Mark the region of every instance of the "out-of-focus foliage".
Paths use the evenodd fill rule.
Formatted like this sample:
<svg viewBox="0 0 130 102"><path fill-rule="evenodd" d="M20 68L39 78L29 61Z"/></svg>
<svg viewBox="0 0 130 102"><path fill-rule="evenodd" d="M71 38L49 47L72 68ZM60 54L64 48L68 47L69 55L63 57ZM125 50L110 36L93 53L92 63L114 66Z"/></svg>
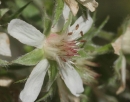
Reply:
<svg viewBox="0 0 130 102"><path fill-rule="evenodd" d="M91 29L82 38L78 39L82 41L87 40L80 47L84 47L85 51L78 52L82 57L87 56L87 59L92 61L96 63L98 67L91 66L91 69L99 74L95 77L97 83L93 84L86 83L88 84L85 87L85 92L80 96L81 102L130 102L130 80L129 59L130 55L125 55L128 63L126 67L126 87L125 91L118 95L116 93L121 84L121 60L122 56L117 56L119 55L114 54L114 50L111 45L112 42L121 35L124 34L126 25L120 26L124 18L130 13L130 9L129 5L130 1L126 0L123 1L119 0L109 1L111 0L98 0L99 6L97 9L97 16L94 17L94 23ZM7 32L7 25L10 20L14 18L19 18L24 20L32 24L38 29L42 31L44 30L44 34L49 34L50 28L52 26L57 22L62 12L63 6L62 8L63 2L60 0L32 0L34 1L26 0L1 0L2 4L0 6L0 32L2 31ZM39 62L42 58L43 53L39 50L31 51L35 48L23 45L14 39L10 37L11 43L11 48L13 57L10 58L1 56L0 63L0 80L3 79L9 78L13 80L13 83L8 87L0 87L0 102L20 102L19 98L19 94L23 87L26 79L30 73L31 70L29 66L34 65ZM58 89L55 81L57 69L55 69L55 62L51 61L52 65L50 70L54 72L53 74L47 73L50 78L46 78L44 87L46 88L42 90L37 102L59 102ZM66 28L70 23L72 21L78 17L72 19L72 15L70 13L70 18L64 27L61 32L65 32ZM83 8L79 10L78 15L82 14L84 7L80 7ZM29 53L19 58L18 57L28 52L29 52ZM31 59L27 55L32 55ZM83 76L85 81L87 82L87 79ZM33 56L34 54L38 56L35 57ZM57 6L58 9L54 11ZM12 62L9 60L15 60ZM51 86L55 88L53 90ZM116 31L119 27L118 32ZM25 67L24 65L29 65ZM11 65L12 63L16 64ZM126 18L126 22L128 21ZM8 60L8 62L4 60Z"/></svg>

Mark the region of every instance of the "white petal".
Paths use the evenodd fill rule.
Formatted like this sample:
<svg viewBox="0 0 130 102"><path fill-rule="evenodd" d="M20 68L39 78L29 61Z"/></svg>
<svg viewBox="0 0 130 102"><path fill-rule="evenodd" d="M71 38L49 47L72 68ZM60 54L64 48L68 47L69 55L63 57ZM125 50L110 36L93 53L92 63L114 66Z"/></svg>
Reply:
<svg viewBox="0 0 130 102"><path fill-rule="evenodd" d="M72 32L72 35L69 36L70 41L71 40L75 40L81 37L81 33L80 35L81 31L83 35L84 34L91 28L93 21L89 14L88 13L88 17L85 21L85 18L83 21L83 17L81 17L76 21L74 25L73 24L71 28L70 26L69 32ZM76 29L77 24L79 27Z"/></svg>
<svg viewBox="0 0 130 102"><path fill-rule="evenodd" d="M40 61L33 70L30 75L29 78L28 78L24 88L20 94L20 98L22 101L23 102L34 102L39 94L42 86L43 84L44 78L47 71L49 64L48 66L48 62L47 59L43 59L45 60Z"/></svg>
<svg viewBox="0 0 130 102"><path fill-rule="evenodd" d="M19 19L13 19L8 25L8 33L13 37L20 41L20 42L28 45L37 47L42 46L42 41L43 43L44 36L41 32L31 25L27 23L26 22Z"/></svg>
<svg viewBox="0 0 130 102"><path fill-rule="evenodd" d="M88 12L88 16L86 21L85 22L85 26L82 28L81 29L83 32L84 35L91 27L93 23L93 20L89 14Z"/></svg>
<svg viewBox="0 0 130 102"><path fill-rule="evenodd" d="M70 11L69 7L64 3L63 13L60 18L58 22L54 25L52 25L51 32L53 33L60 32L62 29L65 23L68 19Z"/></svg>
<svg viewBox="0 0 130 102"><path fill-rule="evenodd" d="M69 29L69 32L73 32L71 31L75 30L75 28L76 26L81 24L85 21L83 17L81 15Z"/></svg>
<svg viewBox="0 0 130 102"><path fill-rule="evenodd" d="M0 54L6 56L11 56L10 45L9 39L7 35L8 34L2 33L0 33Z"/></svg>
<svg viewBox="0 0 130 102"><path fill-rule="evenodd" d="M79 96L81 92L82 93L84 91L83 84L82 80L78 73L73 67L74 66L69 65L71 64L65 63L65 68L61 68L61 75L63 76L61 76L64 81L66 85L69 89L72 94L76 96Z"/></svg>
<svg viewBox="0 0 130 102"><path fill-rule="evenodd" d="M116 94L120 94L121 93L125 90L126 86L126 60L125 56L121 56L123 57L121 63L121 85L117 91Z"/></svg>
<svg viewBox="0 0 130 102"><path fill-rule="evenodd" d="M65 20L65 23L67 21L69 17L70 11L69 7L65 4L67 3L64 3L63 16Z"/></svg>
<svg viewBox="0 0 130 102"><path fill-rule="evenodd" d="M62 29L65 21L63 17L63 16L62 14L58 22L54 25L52 25L51 32L53 33L60 32Z"/></svg>

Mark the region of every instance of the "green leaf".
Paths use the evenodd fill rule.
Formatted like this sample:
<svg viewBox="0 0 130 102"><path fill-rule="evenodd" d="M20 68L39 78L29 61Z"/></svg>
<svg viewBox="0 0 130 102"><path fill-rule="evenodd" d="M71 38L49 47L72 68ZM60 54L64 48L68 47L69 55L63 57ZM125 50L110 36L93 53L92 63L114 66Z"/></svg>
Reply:
<svg viewBox="0 0 130 102"><path fill-rule="evenodd" d="M28 3L19 9L13 14L7 18L5 19L7 20L3 19L1 20L3 25L3 22L5 24L9 22L11 20L18 17L22 12L32 1L29 1Z"/></svg>
<svg viewBox="0 0 130 102"><path fill-rule="evenodd" d="M39 61L43 59L44 57L44 55L43 57L44 53L42 49L36 49L24 55L13 61L11 62L14 63L24 65L30 65L28 66L32 65L36 65Z"/></svg>
<svg viewBox="0 0 130 102"><path fill-rule="evenodd" d="M85 48L79 51L78 50L78 55L79 53L80 57L84 57L89 59L93 59L93 57L96 57L98 55L102 55L108 53L110 53L114 51L111 45L112 44L108 44L103 46L98 46L93 44L89 44L83 47Z"/></svg>
<svg viewBox="0 0 130 102"><path fill-rule="evenodd" d="M19 16L22 12L32 1L29 1L27 4L22 7L12 15L11 15L10 19L13 19Z"/></svg>
<svg viewBox="0 0 130 102"><path fill-rule="evenodd" d="M72 21L72 16L73 16L71 12L70 11L69 18L65 24L61 32L61 34L65 33Z"/></svg>
<svg viewBox="0 0 130 102"><path fill-rule="evenodd" d="M58 76L58 75L57 71L58 73L57 67L57 63L54 61L49 61L50 63L50 67L48 71L49 79L48 84L47 82L46 88L44 88L46 92L49 91L49 90L54 82Z"/></svg>
<svg viewBox="0 0 130 102"><path fill-rule="evenodd" d="M82 49L83 50L79 50L78 53L80 56L81 57L86 57L87 55L86 51Z"/></svg>
<svg viewBox="0 0 130 102"><path fill-rule="evenodd" d="M113 48L112 48L111 44L109 44L102 46L96 46L92 44L90 45L88 45L84 47L85 51L90 54L93 55L99 55L107 53L113 52Z"/></svg>
<svg viewBox="0 0 130 102"><path fill-rule="evenodd" d="M1 17L10 10L7 8L2 8L4 9L0 9L0 17Z"/></svg>
<svg viewBox="0 0 130 102"><path fill-rule="evenodd" d="M55 8L53 22L53 27L55 25L60 18L64 7L64 4L62 0L55 0Z"/></svg>
<svg viewBox="0 0 130 102"><path fill-rule="evenodd" d="M0 59L0 66L7 66L9 63L7 61Z"/></svg>

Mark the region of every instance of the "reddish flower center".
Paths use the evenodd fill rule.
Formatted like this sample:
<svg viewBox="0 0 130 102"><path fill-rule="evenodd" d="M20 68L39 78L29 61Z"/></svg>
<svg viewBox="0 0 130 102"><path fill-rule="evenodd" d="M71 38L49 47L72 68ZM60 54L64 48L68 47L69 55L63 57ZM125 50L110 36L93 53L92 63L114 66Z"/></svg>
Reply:
<svg viewBox="0 0 130 102"><path fill-rule="evenodd" d="M46 42L44 45L46 46L45 50L46 48L46 51L48 54L49 55L52 57L55 57L53 55L59 56L62 60L63 59L69 58L73 56L78 55L78 49L77 42L73 40L74 41L68 41L67 38L69 36L65 36L56 34L51 34L47 37Z"/></svg>

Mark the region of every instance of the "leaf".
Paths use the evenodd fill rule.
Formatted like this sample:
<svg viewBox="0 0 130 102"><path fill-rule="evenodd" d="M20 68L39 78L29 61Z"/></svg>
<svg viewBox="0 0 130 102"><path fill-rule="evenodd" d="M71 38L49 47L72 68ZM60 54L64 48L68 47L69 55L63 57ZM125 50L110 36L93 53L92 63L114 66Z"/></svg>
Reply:
<svg viewBox="0 0 130 102"><path fill-rule="evenodd" d="M29 1L27 4L22 7L11 16L10 19L13 19L19 16L21 13L32 1Z"/></svg>
<svg viewBox="0 0 130 102"><path fill-rule="evenodd" d="M1 19L3 15L9 11L9 9L7 8L2 8L4 9L0 9L0 17Z"/></svg>
<svg viewBox="0 0 130 102"><path fill-rule="evenodd" d="M4 23L7 23L11 20L18 17L22 12L32 1L29 1L28 3L19 9L13 14L5 20L3 19L2 19Z"/></svg>
<svg viewBox="0 0 130 102"><path fill-rule="evenodd" d="M62 0L55 0L55 8L53 21L53 25L51 26L53 26L57 23L61 16L63 10L64 4Z"/></svg>
<svg viewBox="0 0 130 102"><path fill-rule="evenodd" d="M49 79L49 80L45 88L44 88L46 92L49 91L52 85L58 76L58 75L57 71L58 73L57 66L56 62L52 61L50 61L50 67L48 71Z"/></svg>
<svg viewBox="0 0 130 102"><path fill-rule="evenodd" d="M39 62L39 61L43 59L44 58L43 54L44 56L44 53L42 49L36 49L24 55L13 61L11 62L14 63L24 65L30 65L28 66L35 65Z"/></svg>

